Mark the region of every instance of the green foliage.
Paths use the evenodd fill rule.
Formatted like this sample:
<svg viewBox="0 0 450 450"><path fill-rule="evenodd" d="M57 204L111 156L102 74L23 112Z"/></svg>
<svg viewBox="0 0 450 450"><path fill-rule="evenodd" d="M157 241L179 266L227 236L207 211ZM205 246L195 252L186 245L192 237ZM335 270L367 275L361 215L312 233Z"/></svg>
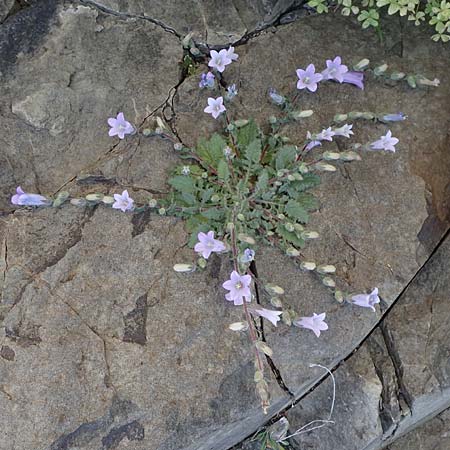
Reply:
<svg viewBox="0 0 450 450"><path fill-rule="evenodd" d="M168 182L174 191L161 204L168 214L175 215L186 219L187 228L191 235L189 245L194 246L199 231L214 230L219 237L227 234L227 224L231 222L237 224L237 232L261 241L278 246L282 249L302 248L305 243L303 235L305 226L308 222L310 212L318 208L318 202L310 191L317 187L320 182L320 176L311 172L306 164L301 162L301 152L298 147L284 144L286 140L274 134L265 135L254 121L237 121L227 126L226 135L215 134L208 140L204 139L200 141L195 149L187 149L180 155L185 161L191 159L193 164L176 167Z"/></svg>
<svg viewBox="0 0 450 450"><path fill-rule="evenodd" d="M325 0L309 0L308 5L316 10L319 14L328 12L331 4L337 4L343 16L355 15L363 28L373 27L377 29L380 29L379 10L386 10L388 15L392 15L397 14L403 17L407 17L409 21L414 21L415 25L419 25L426 21L429 25L433 26L436 32L431 38L435 41L449 42L450 38L450 2L443 0L428 0L424 3L419 0L337 0L333 2Z"/></svg>

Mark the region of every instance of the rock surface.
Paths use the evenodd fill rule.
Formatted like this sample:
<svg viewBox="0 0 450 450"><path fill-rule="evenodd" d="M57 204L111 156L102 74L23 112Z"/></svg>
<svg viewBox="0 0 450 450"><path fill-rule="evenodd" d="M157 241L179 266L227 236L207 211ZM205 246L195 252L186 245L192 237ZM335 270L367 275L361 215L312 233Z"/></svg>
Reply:
<svg viewBox="0 0 450 450"><path fill-rule="evenodd" d="M193 260L182 221L145 214L129 215L99 207L87 209L66 205L60 209L14 210L8 201L16 186L49 195L66 188L74 195L129 190L137 201L166 191L167 172L177 160L170 142L156 137L131 136L122 142L108 137L106 120L120 111L137 126L148 126L156 111L164 110L178 136L187 144L223 125L202 113L207 94L198 90L198 75L185 78L179 65L184 55L179 38L192 30L199 41L214 45L233 43L286 11L294 2L224 2L218 9L209 2L163 2L104 1L100 7L92 2L37 2L7 18L0 26L0 114L2 118L0 165L0 273L1 298L0 371L1 450L131 449L227 449L242 440L315 384L319 386L292 411L292 424L302 424L326 410L330 399L330 382L321 383L323 369L309 367L309 362L334 367L365 340L364 346L335 372L340 387L335 410L348 426L339 433L327 428L325 443L342 446L351 441L358 450L399 427L407 410L417 401L445 391L449 381L445 294L448 290L448 243L443 244L404 294L397 298L432 253L449 226L449 172L448 138L450 85L448 58L437 57L450 51L429 41L419 29L409 27L401 58L345 18L313 17L263 33L237 48L240 58L224 75L227 82L239 80L237 115L261 118L277 112L265 99L270 85L282 90L295 85L295 69L313 62L318 66L337 53L350 62L366 57L442 79L440 88L416 91L386 85L369 78L363 93L352 86L326 85L315 96L301 95L301 109L315 109L315 118L290 129L288 134L301 143L307 130L318 131L336 114L364 107L374 111L405 111L410 121L391 126L401 143L395 155L365 154L363 161L340 167L340 172L327 176L318 193L322 208L312 217L312 225L323 237L307 249L309 259L336 264L341 287L359 292L379 286L384 307L376 313L334 303L318 279L300 272L293 263L274 249L259 249L258 274L286 288L285 302L302 314L326 311L330 330L318 340L309 331L264 328L264 336L275 352L273 360L278 372L270 376L273 405L267 417L259 409L253 386L252 355L246 337L228 331L226 326L240 317L239 311L224 302L221 284L230 270L227 258L214 258L206 271L185 276L172 272L174 262ZM360 140L377 138L386 127L355 124ZM365 339L380 320L387 307L398 301L370 339ZM402 365L400 386L397 362L391 353L393 341ZM435 400L420 405L424 413L434 410ZM394 31L387 36L396 42L402 38Z"/></svg>

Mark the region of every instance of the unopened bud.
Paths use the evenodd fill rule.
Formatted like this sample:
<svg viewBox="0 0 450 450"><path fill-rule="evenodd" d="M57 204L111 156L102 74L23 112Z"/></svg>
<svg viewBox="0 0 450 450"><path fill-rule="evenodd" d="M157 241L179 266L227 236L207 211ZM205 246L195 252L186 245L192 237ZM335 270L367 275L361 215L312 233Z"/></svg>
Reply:
<svg viewBox="0 0 450 450"><path fill-rule="evenodd" d="M87 203L85 199L79 198L74 198L70 200L70 203L75 206L82 207L82 206L86 206Z"/></svg>
<svg viewBox="0 0 450 450"><path fill-rule="evenodd" d="M328 277L324 277L322 280L322 282L325 286L330 287L335 287L336 285L335 281L332 278Z"/></svg>
<svg viewBox="0 0 450 450"><path fill-rule="evenodd" d="M204 258L200 257L199 259L198 257L197 264L198 266L203 269L206 267L207 263L207 262Z"/></svg>
<svg viewBox="0 0 450 450"><path fill-rule="evenodd" d="M291 112L291 117L292 117L297 120L298 119L310 117L314 113L313 110L303 110L299 111L295 111Z"/></svg>
<svg viewBox="0 0 450 450"><path fill-rule="evenodd" d="M97 194L89 194L84 198L89 201L102 201L104 197L104 195L99 193L95 193Z"/></svg>
<svg viewBox="0 0 450 450"><path fill-rule="evenodd" d="M363 59L353 66L354 70L359 71L366 69L369 65L370 64L370 60L366 58Z"/></svg>
<svg viewBox="0 0 450 450"><path fill-rule="evenodd" d="M251 245L255 245L256 243L255 239L247 235L240 233L237 237L239 241L247 243ZM242 220L244 220L243 218Z"/></svg>
<svg viewBox="0 0 450 450"><path fill-rule="evenodd" d="M411 88L415 88L417 87L416 78L414 75L408 75L406 79L408 84Z"/></svg>
<svg viewBox="0 0 450 450"><path fill-rule="evenodd" d="M382 64L382 65L375 67L374 72L375 75L378 76L382 75L386 70L387 70L388 66L387 64Z"/></svg>
<svg viewBox="0 0 450 450"><path fill-rule="evenodd" d="M240 214L236 214L238 215L236 216L238 220L243 221L245 220L245 216L241 213L238 213Z"/></svg>
<svg viewBox="0 0 450 450"><path fill-rule="evenodd" d="M291 223L286 223L284 226L287 231L289 232L293 232L295 229L293 224Z"/></svg>
<svg viewBox="0 0 450 450"><path fill-rule="evenodd" d="M289 247L286 251L286 255L293 257L296 257L300 255L300 253L297 249L293 247Z"/></svg>
<svg viewBox="0 0 450 450"><path fill-rule="evenodd" d="M315 239L319 237L319 233L315 231L306 231L302 233L302 237L305 239Z"/></svg>
<svg viewBox="0 0 450 450"><path fill-rule="evenodd" d="M148 128L144 128L146 129L143 129L142 134L146 137L150 136L152 134L152 130Z"/></svg>
<svg viewBox="0 0 450 450"><path fill-rule="evenodd" d="M273 306L277 308L282 308L283 305L282 304L281 300L277 297L271 297L270 302L272 305Z"/></svg>
<svg viewBox="0 0 450 450"><path fill-rule="evenodd" d="M280 295L284 294L284 289L281 287L277 285L272 284L268 284L265 286L267 290L273 294Z"/></svg>
<svg viewBox="0 0 450 450"><path fill-rule="evenodd" d="M313 262L307 262L305 261L301 263L300 266L302 269L310 271L315 270L316 266L317 265Z"/></svg>
<svg viewBox="0 0 450 450"><path fill-rule="evenodd" d="M157 116L156 119L157 124L161 129L165 129L167 128L165 124L161 118Z"/></svg>
<svg viewBox="0 0 450 450"><path fill-rule="evenodd" d="M281 213L277 215L278 219L283 220L286 218L284 214Z"/></svg>
<svg viewBox="0 0 450 450"><path fill-rule="evenodd" d="M303 163L299 165L298 170L300 173L304 174L309 172L309 170L308 165L307 167L305 163Z"/></svg>
<svg viewBox="0 0 450 450"><path fill-rule="evenodd" d="M291 326L292 324L292 320L291 316L288 311L283 311L282 316L282 320L287 326Z"/></svg>
<svg viewBox="0 0 450 450"><path fill-rule="evenodd" d="M336 114L333 120L336 122L342 122L347 120L348 116L347 114Z"/></svg>
<svg viewBox="0 0 450 450"><path fill-rule="evenodd" d="M393 72L390 77L392 80L397 81L403 79L405 77L405 73L401 72Z"/></svg>
<svg viewBox="0 0 450 450"><path fill-rule="evenodd" d="M195 270L195 265L191 264L181 263L177 264L176 263L173 267L174 271L181 273L190 272L196 271Z"/></svg>
<svg viewBox="0 0 450 450"><path fill-rule="evenodd" d="M262 352L268 356L271 357L273 356L273 351L268 345L261 341L256 341L255 344L258 350Z"/></svg>
<svg viewBox="0 0 450 450"><path fill-rule="evenodd" d="M276 124L278 120L275 116L270 116L269 119L269 123L274 124Z"/></svg>
<svg viewBox="0 0 450 450"><path fill-rule="evenodd" d="M246 331L248 328L248 323L246 322L237 322L230 324L228 328L233 331Z"/></svg>
<svg viewBox="0 0 450 450"><path fill-rule="evenodd" d="M317 162L319 163L314 164L314 168L321 171L325 171L332 172L336 171L336 167L330 164L321 162Z"/></svg>
<svg viewBox="0 0 450 450"><path fill-rule="evenodd" d="M340 159L344 161L348 161L361 160L361 156L355 152L351 151L348 151L340 153Z"/></svg>
<svg viewBox="0 0 450 450"><path fill-rule="evenodd" d="M335 300L339 303L343 303L344 299L344 295L343 295L342 291L338 290L334 293Z"/></svg>
<svg viewBox="0 0 450 450"><path fill-rule="evenodd" d="M339 160L340 158L340 153L335 152L331 152L327 151L328 152L324 152L322 156L324 160Z"/></svg>
<svg viewBox="0 0 450 450"><path fill-rule="evenodd" d="M115 204L115 200L114 197L110 196L104 196L102 200L103 203L109 205L113 204L114 202Z"/></svg>
<svg viewBox="0 0 450 450"><path fill-rule="evenodd" d="M249 122L249 120L245 119L239 119L234 122L235 126L239 128L244 126L248 124Z"/></svg>
<svg viewBox="0 0 450 450"><path fill-rule="evenodd" d="M293 176L296 181L301 181L303 180L303 176L302 175L298 173L294 173Z"/></svg>
<svg viewBox="0 0 450 450"><path fill-rule="evenodd" d="M335 273L336 271L336 267L332 265L321 265L317 267L317 270L318 272L323 274L328 273Z"/></svg>
<svg viewBox="0 0 450 450"><path fill-rule="evenodd" d="M173 146L176 151L181 151L183 148L183 144L179 142L178 142L173 145Z"/></svg>
<svg viewBox="0 0 450 450"><path fill-rule="evenodd" d="M148 203L149 207L151 208L155 208L157 205L157 200L153 199L150 199Z"/></svg>
<svg viewBox="0 0 450 450"><path fill-rule="evenodd" d="M217 194L213 194L211 197L211 202L216 203L220 201L220 196Z"/></svg>
<svg viewBox="0 0 450 450"><path fill-rule="evenodd" d="M160 208L158 211L159 214L161 215L165 215L166 213L166 209L164 208Z"/></svg>
<svg viewBox="0 0 450 450"><path fill-rule="evenodd" d="M295 181L296 179L294 175L291 174L287 176L287 179L290 181Z"/></svg>

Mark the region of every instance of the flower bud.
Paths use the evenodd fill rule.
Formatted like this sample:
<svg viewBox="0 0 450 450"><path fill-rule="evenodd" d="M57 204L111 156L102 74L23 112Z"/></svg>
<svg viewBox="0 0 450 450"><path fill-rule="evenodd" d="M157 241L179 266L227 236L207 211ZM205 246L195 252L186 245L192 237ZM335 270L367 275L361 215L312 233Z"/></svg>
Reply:
<svg viewBox="0 0 450 450"><path fill-rule="evenodd" d="M339 303L343 303L344 299L344 295L343 295L342 291L338 290L336 290L334 294L335 300Z"/></svg>
<svg viewBox="0 0 450 450"><path fill-rule="evenodd" d="M274 232L269 230L269 231L266 232L266 235L269 237L274 235Z"/></svg>
<svg viewBox="0 0 450 450"><path fill-rule="evenodd" d="M361 160L361 156L355 152L351 151L348 151L340 153L340 159L344 161L348 161Z"/></svg>
<svg viewBox="0 0 450 450"><path fill-rule="evenodd" d="M366 58L364 58L355 65L353 66L354 70L359 71L361 71L365 69L369 66L370 62L370 60Z"/></svg>
<svg viewBox="0 0 450 450"><path fill-rule="evenodd" d="M206 268L207 262L204 258L200 257L197 261L197 265L202 269Z"/></svg>
<svg viewBox="0 0 450 450"><path fill-rule="evenodd" d="M284 226L287 231L289 232L293 232L295 229L293 224L291 223L286 223Z"/></svg>
<svg viewBox="0 0 450 450"><path fill-rule="evenodd" d="M144 128L146 129L143 129L142 134L146 137L150 136L152 134L152 130L148 128Z"/></svg>
<svg viewBox="0 0 450 450"><path fill-rule="evenodd" d="M307 262L305 261L301 263L300 266L302 269L310 271L315 270L316 266L317 265L313 262Z"/></svg>
<svg viewBox="0 0 450 450"><path fill-rule="evenodd" d="M110 196L104 196L102 200L103 203L107 205L113 205L111 204L115 203L115 201L114 197Z"/></svg>
<svg viewBox="0 0 450 450"><path fill-rule="evenodd" d="M287 179L290 181L295 181L296 179L294 175L291 174L287 176Z"/></svg>
<svg viewBox="0 0 450 450"><path fill-rule="evenodd" d="M213 194L211 197L211 201L212 203L216 203L220 201L220 196L217 194Z"/></svg>
<svg viewBox="0 0 450 450"><path fill-rule="evenodd" d="M281 300L277 297L271 297L270 302L272 305L273 306L277 308L282 308L283 305L282 304Z"/></svg>
<svg viewBox="0 0 450 450"><path fill-rule="evenodd" d="M155 199L150 199L148 203L149 207L151 208L155 208L157 205L157 200Z"/></svg>
<svg viewBox="0 0 450 450"><path fill-rule="evenodd" d="M97 194L89 194L85 197L87 201L102 201L104 197L104 195L99 193L95 193Z"/></svg>
<svg viewBox="0 0 450 450"><path fill-rule="evenodd" d="M85 199L79 198L74 198L70 200L70 204L74 205L75 206L82 207L86 206L87 203Z"/></svg>
<svg viewBox="0 0 450 450"><path fill-rule="evenodd" d="M235 126L233 123L231 123L227 125L227 130L231 132L235 130L236 127Z"/></svg>
<svg viewBox="0 0 450 450"><path fill-rule="evenodd" d="M256 384L264 379L264 375L263 374L260 370L256 370L254 376L254 380Z"/></svg>
<svg viewBox="0 0 450 450"><path fill-rule="evenodd" d="M292 320L291 316L288 311L283 311L282 316L282 320L287 326L291 326L292 324Z"/></svg>
<svg viewBox="0 0 450 450"><path fill-rule="evenodd" d="M322 156L324 160L339 160L340 158L340 153L327 151L328 152L324 152Z"/></svg>
<svg viewBox="0 0 450 450"><path fill-rule="evenodd" d="M382 65L375 67L374 72L375 75L378 76L382 75L386 70L387 70L388 66L387 64L382 64Z"/></svg>
<svg viewBox="0 0 450 450"><path fill-rule="evenodd" d="M175 264L173 267L174 271L181 273L183 273L194 272L196 267L192 264L180 263L179 264Z"/></svg>
<svg viewBox="0 0 450 450"><path fill-rule="evenodd" d="M237 322L230 324L228 328L233 331L246 331L248 328L248 323L246 322Z"/></svg>
<svg viewBox="0 0 450 450"><path fill-rule="evenodd" d="M230 232L234 230L234 223L232 222L228 222L226 226L227 231Z"/></svg>
<svg viewBox="0 0 450 450"><path fill-rule="evenodd" d="M238 215L236 216L238 220L243 221L245 220L245 216L241 213L238 213L240 214L236 214Z"/></svg>
<svg viewBox="0 0 450 450"><path fill-rule="evenodd" d="M53 202L52 206L56 208L56 207L60 207L69 197L69 192L65 191L60 191L62 192L59 192L56 198Z"/></svg>
<svg viewBox="0 0 450 450"><path fill-rule="evenodd" d="M166 213L166 209L164 208L160 208L158 211L159 214L161 215L165 215Z"/></svg>
<svg viewBox="0 0 450 450"><path fill-rule="evenodd" d="M269 123L274 124L276 124L278 120L275 116L270 116L269 119Z"/></svg>
<svg viewBox="0 0 450 450"><path fill-rule="evenodd" d="M347 114L336 114L333 120L336 122L342 122L347 120L348 116Z"/></svg>
<svg viewBox="0 0 450 450"><path fill-rule="evenodd" d="M300 224L296 223L295 222L294 227L296 232L302 232L304 230L304 226Z"/></svg>
<svg viewBox="0 0 450 450"><path fill-rule="evenodd" d="M273 356L273 351L268 345L261 341L256 341L255 344L258 350L262 352L268 356L271 357Z"/></svg>
<svg viewBox="0 0 450 450"><path fill-rule="evenodd" d="M301 110L299 111L295 111L291 112L291 117L292 117L296 120L309 117L314 114L313 110Z"/></svg>
<svg viewBox="0 0 450 450"><path fill-rule="evenodd" d="M408 75L406 79L408 84L411 88L415 88L417 87L416 78L414 75Z"/></svg>
<svg viewBox="0 0 450 450"><path fill-rule="evenodd" d="M327 171L332 172L336 171L336 167L330 164L325 163L321 162L317 162L319 163L314 164L314 168L321 171Z"/></svg>
<svg viewBox="0 0 450 450"><path fill-rule="evenodd" d="M319 233L315 231L306 231L302 233L302 238L307 239L315 239L319 237Z"/></svg>
<svg viewBox="0 0 450 450"><path fill-rule="evenodd" d="M390 77L392 80L397 81L403 79L405 77L405 73L401 72L393 72Z"/></svg>
<svg viewBox="0 0 450 450"><path fill-rule="evenodd" d="M254 238L241 233L239 233L237 237L239 241L247 243L251 245L255 245L256 243L255 239ZM244 220L243 218L242 220Z"/></svg>
<svg viewBox="0 0 450 450"><path fill-rule="evenodd" d="M324 274L329 273L335 273L336 271L336 267L332 265L321 265L317 267L317 271L320 273Z"/></svg>
<svg viewBox="0 0 450 450"><path fill-rule="evenodd" d="M273 294L280 295L284 294L284 289L277 285L271 284L267 284L265 287L269 292Z"/></svg>
<svg viewBox="0 0 450 450"><path fill-rule="evenodd" d="M156 118L157 125L162 129L166 129L167 128L165 124L162 119L158 116Z"/></svg>
<svg viewBox="0 0 450 450"><path fill-rule="evenodd" d="M430 80L424 77L417 77L417 83L421 85L431 86L435 86L435 87L439 86L440 82L440 80L436 78L434 80Z"/></svg>
<svg viewBox="0 0 450 450"><path fill-rule="evenodd" d="M281 220L284 220L286 218L284 214L281 213L277 215L277 218Z"/></svg>
<svg viewBox="0 0 450 450"><path fill-rule="evenodd" d="M156 127L155 132L156 135L162 135L164 133L164 129L160 127Z"/></svg>
<svg viewBox="0 0 450 450"><path fill-rule="evenodd" d="M236 120L234 123L236 127L240 128L248 124L249 122L249 120L245 119L238 119L240 120Z"/></svg>
<svg viewBox="0 0 450 450"><path fill-rule="evenodd" d="M178 142L173 145L174 149L174 150L179 151L181 151L183 148L183 144L179 142Z"/></svg>
<svg viewBox="0 0 450 450"><path fill-rule="evenodd" d="M328 277L324 277L322 280L322 282L325 286L330 287L334 287L336 286L335 282L332 278Z"/></svg>
<svg viewBox="0 0 450 450"><path fill-rule="evenodd" d="M289 247L286 251L286 254L287 256L296 257L300 255L300 253L297 249L293 247Z"/></svg>
<svg viewBox="0 0 450 450"><path fill-rule="evenodd" d="M303 180L303 176L302 175L298 173L294 173L293 176L296 181L301 181Z"/></svg>
<svg viewBox="0 0 450 450"><path fill-rule="evenodd" d="M280 181L276 181L275 180L274 185L278 187L282 185L283 183Z"/></svg>
<svg viewBox="0 0 450 450"><path fill-rule="evenodd" d="M301 163L298 167L298 171L302 174L308 173L309 172L309 168L308 167L305 163Z"/></svg>

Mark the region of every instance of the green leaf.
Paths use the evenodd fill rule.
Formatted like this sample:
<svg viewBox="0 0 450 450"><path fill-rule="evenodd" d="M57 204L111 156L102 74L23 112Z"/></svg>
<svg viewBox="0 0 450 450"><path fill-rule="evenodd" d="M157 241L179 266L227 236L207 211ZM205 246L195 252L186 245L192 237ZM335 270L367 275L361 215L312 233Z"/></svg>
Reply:
<svg viewBox="0 0 450 450"><path fill-rule="evenodd" d="M229 177L230 177L230 173L229 169L228 164L225 160L221 159L218 164L217 169L217 174L218 178L224 181L228 181Z"/></svg>
<svg viewBox="0 0 450 450"><path fill-rule="evenodd" d="M305 243L305 241L297 236L294 232L290 232L286 230L282 224L279 224L277 227L276 232L281 238L297 247L298 248L303 248Z"/></svg>
<svg viewBox="0 0 450 450"><path fill-rule="evenodd" d="M194 180L188 176L184 176L180 175L181 176L176 176L169 179L168 182L173 188L181 192L185 192L194 193L196 190L196 188Z"/></svg>
<svg viewBox="0 0 450 450"><path fill-rule="evenodd" d="M220 220L223 216L223 212L220 210L216 208L211 208L201 213L202 216L208 219L216 220Z"/></svg>
<svg viewBox="0 0 450 450"><path fill-rule="evenodd" d="M214 193L214 189L213 188L209 188L202 192L201 202L204 203L208 202Z"/></svg>
<svg viewBox="0 0 450 450"><path fill-rule="evenodd" d="M276 170L286 169L295 161L297 154L297 150L295 146L285 146L278 150L276 155L275 164Z"/></svg>
<svg viewBox="0 0 450 450"><path fill-rule="evenodd" d="M184 201L187 205L192 206L196 205L197 201L196 197L192 194L188 192L182 192L181 196Z"/></svg>
<svg viewBox="0 0 450 450"><path fill-rule="evenodd" d="M319 207L319 203L317 199L311 194L303 192L304 193L299 193L297 197L296 198L297 201L305 210L310 211L314 211L318 209Z"/></svg>
<svg viewBox="0 0 450 450"><path fill-rule="evenodd" d="M241 150L244 150L247 146L258 138L260 133L258 127L252 119L248 124L238 129L237 136L237 142Z"/></svg>
<svg viewBox="0 0 450 450"><path fill-rule="evenodd" d="M290 199L285 206L284 210L285 214L286 214L292 218L296 219L298 221L305 223L307 223L309 219L309 216L305 208L303 208L297 201Z"/></svg>
<svg viewBox="0 0 450 450"><path fill-rule="evenodd" d="M261 156L262 149L261 142L259 139L255 139L246 147L245 152L245 156L247 160L254 163L258 162Z"/></svg>
<svg viewBox="0 0 450 450"><path fill-rule="evenodd" d="M255 191L258 192L263 192L267 190L269 177L267 170L263 169L259 174L257 182L255 186Z"/></svg>
<svg viewBox="0 0 450 450"><path fill-rule="evenodd" d="M227 144L225 140L219 135L215 132L209 141L204 139L200 140L196 148L196 152L201 158L205 162L216 169L218 163L223 157L223 151Z"/></svg>

